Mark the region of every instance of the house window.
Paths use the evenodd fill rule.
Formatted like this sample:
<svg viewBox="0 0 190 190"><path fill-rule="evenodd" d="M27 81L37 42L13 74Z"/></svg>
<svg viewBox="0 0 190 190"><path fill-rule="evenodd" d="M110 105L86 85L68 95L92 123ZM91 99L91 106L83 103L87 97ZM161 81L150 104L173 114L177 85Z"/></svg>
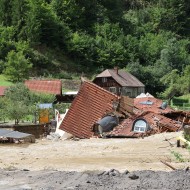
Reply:
<svg viewBox="0 0 190 190"><path fill-rule="evenodd" d="M103 77L102 80L103 83L107 82L107 78Z"/></svg>
<svg viewBox="0 0 190 190"><path fill-rule="evenodd" d="M116 87L109 87L109 91L113 93L116 93Z"/></svg>
<svg viewBox="0 0 190 190"><path fill-rule="evenodd" d="M127 92L126 95L130 97L131 97L131 92Z"/></svg>
<svg viewBox="0 0 190 190"><path fill-rule="evenodd" d="M147 124L145 120L139 119L141 120L137 120L134 122L133 129L134 132L145 132L147 128Z"/></svg>

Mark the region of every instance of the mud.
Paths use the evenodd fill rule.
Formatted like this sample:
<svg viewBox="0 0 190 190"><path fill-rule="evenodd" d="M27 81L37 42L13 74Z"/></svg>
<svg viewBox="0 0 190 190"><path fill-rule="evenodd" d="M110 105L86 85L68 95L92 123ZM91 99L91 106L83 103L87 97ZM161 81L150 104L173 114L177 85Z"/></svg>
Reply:
<svg viewBox="0 0 190 190"><path fill-rule="evenodd" d="M143 139L85 139L77 141L69 140L65 140L53 141L45 139L37 140L36 143L28 144L0 144L0 190L59 190L63 189L78 190L102 190L145 189L158 189L163 190L174 189L179 190L190 189L190 171L185 169L190 166L190 152L184 148L177 148L176 144L177 142L176 138L182 135L181 131L175 133L167 133L154 135ZM176 159L172 153L173 152L179 153L184 158L183 162ZM161 160L165 161L178 170L173 170L161 162Z"/></svg>

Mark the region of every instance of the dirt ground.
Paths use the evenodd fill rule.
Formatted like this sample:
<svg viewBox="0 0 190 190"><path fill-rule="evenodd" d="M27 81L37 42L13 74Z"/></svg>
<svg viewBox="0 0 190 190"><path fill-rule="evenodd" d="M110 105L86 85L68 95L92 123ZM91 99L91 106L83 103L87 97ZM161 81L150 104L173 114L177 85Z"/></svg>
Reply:
<svg viewBox="0 0 190 190"><path fill-rule="evenodd" d="M169 172L173 170L162 163L161 160L165 161L170 164L178 170L179 174L176 179L181 185L181 181L187 180L182 183L184 189L188 186L190 190L190 172L184 173L186 168L190 165L190 152L184 148L177 148L176 143L177 142L176 137L181 136L183 132L176 132L174 133L164 133L155 135L141 139L127 139L123 138L113 139L85 139L76 141L74 140L60 140L56 141L44 139L38 140L33 144L0 144L0 166L1 170L0 183L0 187L6 189L68 189L72 183L71 189L96 189L93 184L96 182L100 185L97 185L98 189L109 189L125 189L124 186L129 187L126 189L148 189L143 186L139 186L141 178L137 179L138 183L133 188L126 185L119 187L115 184L119 183L119 179L127 178L129 181L129 175L133 175L136 171L138 176L142 175L148 176L152 176L154 181L160 174L162 179L173 176L175 172ZM100 180L100 171L110 171L111 169L115 169L117 175L102 175ZM54 175L57 176L59 183L61 183L60 187L53 188L53 184L56 185L56 180L54 179L48 181L47 178ZM64 175L66 180L70 175L74 181L66 183L60 182L60 181ZM182 154L183 158L183 162L176 160L176 158L172 152ZM150 186L150 189L163 189L163 186L158 185L158 188ZM105 186L109 180L111 180L113 184L112 188L109 185ZM84 182L88 186L76 186ZM12 181L12 185L6 182L7 178ZM184 175L188 177L183 180L179 177ZM123 174L127 169L130 173L126 175ZM39 180L34 182L34 176L38 177ZM138 172L140 170L152 170L150 171ZM97 178L92 185L91 181ZM84 181L78 182L84 178ZM113 181L110 179L115 177ZM149 184L147 181L145 186ZM42 186L34 186L38 184ZM61 179L58 178L60 174ZM33 176L31 178L27 176ZM170 189L169 187L165 189Z"/></svg>

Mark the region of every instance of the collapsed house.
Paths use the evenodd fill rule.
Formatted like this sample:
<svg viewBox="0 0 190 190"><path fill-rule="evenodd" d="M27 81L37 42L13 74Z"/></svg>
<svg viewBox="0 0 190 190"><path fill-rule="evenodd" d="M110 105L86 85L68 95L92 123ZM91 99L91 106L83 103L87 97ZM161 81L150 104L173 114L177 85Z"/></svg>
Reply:
<svg viewBox="0 0 190 190"><path fill-rule="evenodd" d="M149 94L145 96L141 96L141 95L134 99L124 96L120 97L100 87L95 84L88 81L84 81L78 93L65 117L60 125L60 129L75 136L79 138L90 138L94 136L101 137L130 137L134 138L147 136L153 134L165 132L172 132L180 130L186 125L190 125L190 112L178 111L174 110L167 105L167 103L155 98Z"/></svg>
<svg viewBox="0 0 190 190"><path fill-rule="evenodd" d="M120 125L113 129L114 130L107 134L106 135L106 136L111 137L142 137L147 136L153 134L165 132L173 132L178 130L182 128L181 123L175 120L170 119L162 115L156 113L148 112L144 112L143 114L137 115L134 116L124 120Z"/></svg>
<svg viewBox="0 0 190 190"><path fill-rule="evenodd" d="M134 99L133 111L133 115L131 115L127 118L122 121L119 125L110 132L105 135L108 137L142 137L147 136L153 134L165 132L172 132L181 130L186 125L190 125L190 112L178 111L175 110L168 106L167 103L148 94L147 96L140 96Z"/></svg>
<svg viewBox="0 0 190 190"><path fill-rule="evenodd" d="M114 103L118 103L118 96L90 82L86 81L84 81L76 97L72 103L70 108L67 113L60 126L60 129L75 136L79 138L89 138L93 136L94 136L93 127L95 123L105 115L113 111L114 107Z"/></svg>

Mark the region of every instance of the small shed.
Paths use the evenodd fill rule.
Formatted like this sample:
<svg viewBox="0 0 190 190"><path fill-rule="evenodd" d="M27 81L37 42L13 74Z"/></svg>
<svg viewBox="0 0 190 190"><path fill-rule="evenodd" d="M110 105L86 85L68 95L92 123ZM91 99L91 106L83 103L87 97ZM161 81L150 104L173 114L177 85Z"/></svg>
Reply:
<svg viewBox="0 0 190 190"><path fill-rule="evenodd" d="M26 142L30 142L34 143L35 141L35 139L34 135L28 133L24 133L16 131L9 130L5 129L0 129L0 141L3 142L7 142L5 141L12 142L18 142L22 141Z"/></svg>
<svg viewBox="0 0 190 190"><path fill-rule="evenodd" d="M40 110L39 113L39 123L49 123L49 109L52 108L53 108L52 103L43 103L45 104L40 104L38 105Z"/></svg>

